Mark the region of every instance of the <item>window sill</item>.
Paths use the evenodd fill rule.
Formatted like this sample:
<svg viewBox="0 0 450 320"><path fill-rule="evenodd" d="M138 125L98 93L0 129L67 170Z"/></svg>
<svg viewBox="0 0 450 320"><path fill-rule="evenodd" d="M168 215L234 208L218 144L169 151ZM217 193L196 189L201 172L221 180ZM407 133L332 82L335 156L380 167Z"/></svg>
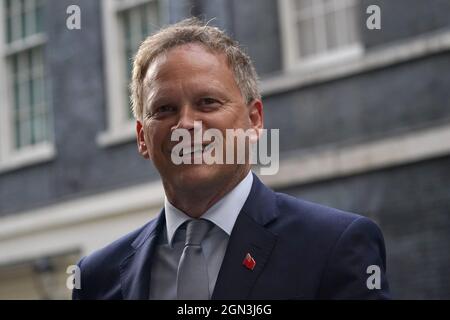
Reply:
<svg viewBox="0 0 450 320"><path fill-rule="evenodd" d="M29 166L43 163L48 162L52 160L56 157L56 152L53 144L49 143L34 146L30 146L11 154L6 158L0 161L0 173L11 171L21 168Z"/></svg>
<svg viewBox="0 0 450 320"><path fill-rule="evenodd" d="M299 60L294 63L286 65L286 69L293 72L302 73L313 73L319 70L323 69L354 60L361 57L364 53L364 48L360 43L328 52L308 58L306 58Z"/></svg>
<svg viewBox="0 0 450 320"><path fill-rule="evenodd" d="M335 59L333 63L330 61L325 65L317 63L308 68L304 67L292 68L292 71L286 71L280 75L269 77L261 81L261 92L263 96L267 96L288 91L315 84L355 75L377 69L425 57L429 55L438 53L450 50L450 31L446 30L442 31L438 31L423 35L411 40L407 40L387 45L381 48L372 49L361 54L354 54L340 60Z"/></svg>
<svg viewBox="0 0 450 320"><path fill-rule="evenodd" d="M98 135L96 140L98 145L102 147L108 147L126 143L133 141L136 137L136 130L134 121L129 121L131 122L126 123L119 127L102 132Z"/></svg>

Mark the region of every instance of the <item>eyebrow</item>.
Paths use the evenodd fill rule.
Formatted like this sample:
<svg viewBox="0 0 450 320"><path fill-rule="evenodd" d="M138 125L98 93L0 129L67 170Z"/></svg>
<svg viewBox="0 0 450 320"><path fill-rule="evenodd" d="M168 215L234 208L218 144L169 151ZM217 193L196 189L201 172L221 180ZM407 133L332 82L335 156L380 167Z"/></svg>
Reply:
<svg viewBox="0 0 450 320"><path fill-rule="evenodd" d="M167 99L172 97L172 91L168 88L163 88L159 89L149 88L147 91L147 95L146 102L151 105L155 103L155 101L159 101ZM195 94L196 97L209 96L211 95L216 96L222 99L226 99L224 91L226 89L218 89L217 86L212 85L208 85L205 87L203 87L196 91Z"/></svg>

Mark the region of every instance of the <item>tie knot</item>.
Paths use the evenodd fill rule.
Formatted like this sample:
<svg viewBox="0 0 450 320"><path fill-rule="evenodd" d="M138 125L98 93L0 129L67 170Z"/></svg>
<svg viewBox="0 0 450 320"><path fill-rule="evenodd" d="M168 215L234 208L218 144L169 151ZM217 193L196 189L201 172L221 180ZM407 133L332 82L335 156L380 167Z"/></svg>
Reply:
<svg viewBox="0 0 450 320"><path fill-rule="evenodd" d="M188 222L186 229L186 240L185 245L200 245L206 235L210 229L211 228L211 224L207 220L203 219L193 219Z"/></svg>

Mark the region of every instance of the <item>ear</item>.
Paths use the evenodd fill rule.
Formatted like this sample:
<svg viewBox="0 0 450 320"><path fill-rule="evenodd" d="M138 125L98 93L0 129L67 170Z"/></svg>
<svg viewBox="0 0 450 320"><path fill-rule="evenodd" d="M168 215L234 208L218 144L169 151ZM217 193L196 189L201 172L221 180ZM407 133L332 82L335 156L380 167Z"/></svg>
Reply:
<svg viewBox="0 0 450 320"><path fill-rule="evenodd" d="M258 133L256 139L257 140L258 140L262 130L264 126L264 120L263 105L261 100L259 99L255 99L248 105L249 111L249 116L251 127L252 128Z"/></svg>
<svg viewBox="0 0 450 320"><path fill-rule="evenodd" d="M149 151L146 144L144 137L144 132L142 123L138 120L136 122L136 129L137 141L138 151L145 159L149 159L150 158Z"/></svg>

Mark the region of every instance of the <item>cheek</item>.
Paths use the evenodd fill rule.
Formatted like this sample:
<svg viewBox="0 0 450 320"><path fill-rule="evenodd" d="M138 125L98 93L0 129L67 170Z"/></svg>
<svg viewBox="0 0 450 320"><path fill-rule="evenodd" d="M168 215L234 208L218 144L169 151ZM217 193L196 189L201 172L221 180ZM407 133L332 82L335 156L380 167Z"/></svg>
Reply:
<svg viewBox="0 0 450 320"><path fill-rule="evenodd" d="M245 130L249 128L250 128L250 122L247 113L246 114L243 110L241 113L237 113L233 115L232 119L229 123L229 128L237 129L241 129L240 128Z"/></svg>
<svg viewBox="0 0 450 320"><path fill-rule="evenodd" d="M233 122L241 126L249 124L249 111L247 106L242 104L237 104L233 106L232 110L232 114Z"/></svg>
<svg viewBox="0 0 450 320"><path fill-rule="evenodd" d="M226 129L225 128L249 128L249 121L248 112L245 108L245 106L237 105L231 105L226 107L220 112L212 115L211 118L208 118L209 122L208 123L213 127Z"/></svg>
<svg viewBox="0 0 450 320"><path fill-rule="evenodd" d="M158 151L162 150L164 143L167 141L166 132L161 126L155 125L151 124L153 125L147 125L147 128L145 136L145 140L148 148L152 154L156 154L159 152Z"/></svg>
<svg viewBox="0 0 450 320"><path fill-rule="evenodd" d="M151 151L154 148L155 144L155 129L151 126L147 125L146 127L145 134L144 138L148 149Z"/></svg>

